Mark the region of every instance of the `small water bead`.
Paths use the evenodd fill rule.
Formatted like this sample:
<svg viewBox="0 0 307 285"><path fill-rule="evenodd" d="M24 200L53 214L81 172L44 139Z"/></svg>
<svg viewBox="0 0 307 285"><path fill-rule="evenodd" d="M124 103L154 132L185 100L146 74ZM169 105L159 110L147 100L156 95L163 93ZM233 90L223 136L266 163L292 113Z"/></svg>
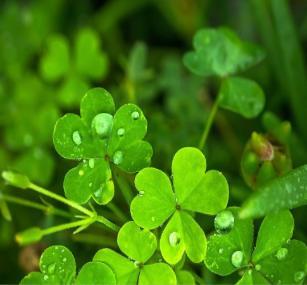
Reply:
<svg viewBox="0 0 307 285"><path fill-rule="evenodd" d="M222 249L221 247L218 252L220 253L218 254L222 254L224 251L223 247Z"/></svg>
<svg viewBox="0 0 307 285"><path fill-rule="evenodd" d="M169 236L169 242L172 247L173 247L177 246L180 242L180 237L178 233L176 232L172 232Z"/></svg>
<svg viewBox="0 0 307 285"><path fill-rule="evenodd" d="M259 264L258 263L255 267L256 271L260 271L261 269L261 265Z"/></svg>
<svg viewBox="0 0 307 285"><path fill-rule="evenodd" d="M83 176L84 174L84 170L80 169L82 170L79 170L78 174L80 175L78 176Z"/></svg>
<svg viewBox="0 0 307 285"><path fill-rule="evenodd" d="M113 160L114 164L118 165L122 163L123 159L123 152L121 151L116 151L113 155Z"/></svg>
<svg viewBox="0 0 307 285"><path fill-rule="evenodd" d="M277 251L276 255L275 255L278 260L280 260L280 261L285 259L287 255L288 251L288 249L286 248L281 248Z"/></svg>
<svg viewBox="0 0 307 285"><path fill-rule="evenodd" d="M134 111L133 113L132 111L131 117L133 120L137 120L140 116L139 112L138 111Z"/></svg>
<svg viewBox="0 0 307 285"><path fill-rule="evenodd" d="M92 168L93 169L95 165L95 160L94 159L90 159L88 163L90 168Z"/></svg>
<svg viewBox="0 0 307 285"><path fill-rule="evenodd" d="M217 214L214 220L214 223L215 229L218 233L223 234L227 233L231 231L234 225L234 216L232 212L228 210L224 210Z"/></svg>
<svg viewBox="0 0 307 285"><path fill-rule="evenodd" d="M67 260L67 258L65 257L61 260L65 263Z"/></svg>
<svg viewBox="0 0 307 285"><path fill-rule="evenodd" d="M125 129L123 128L119 128L117 131L117 135L121 137L125 134Z"/></svg>
<svg viewBox="0 0 307 285"><path fill-rule="evenodd" d="M241 251L236 251L232 254L231 259L231 263L232 263L234 267L238 268L242 265L243 259L243 252Z"/></svg>
<svg viewBox="0 0 307 285"><path fill-rule="evenodd" d="M44 275L43 278L44 280L48 280L49 278L49 276L48 275Z"/></svg>
<svg viewBox="0 0 307 285"><path fill-rule="evenodd" d="M294 276L294 281L297 283L301 281L305 278L305 273L303 271L299 271L295 273Z"/></svg>
<svg viewBox="0 0 307 285"><path fill-rule="evenodd" d="M96 115L92 121L92 129L102 138L103 138L107 137L110 133L112 129L113 125L113 116L107 113L103 113Z"/></svg>
<svg viewBox="0 0 307 285"><path fill-rule="evenodd" d="M93 183L91 181L89 184L89 187L92 187L93 185Z"/></svg>
<svg viewBox="0 0 307 285"><path fill-rule="evenodd" d="M72 139L74 143L78 146L81 145L82 141L81 136L79 132L80 131L74 131L72 135Z"/></svg>
<svg viewBox="0 0 307 285"><path fill-rule="evenodd" d="M139 196L143 196L144 195L144 191L139 191Z"/></svg>
<svg viewBox="0 0 307 285"><path fill-rule="evenodd" d="M50 274L53 274L55 270L56 265L57 264L53 263L49 265L47 271L48 269L48 273Z"/></svg>
<svg viewBox="0 0 307 285"><path fill-rule="evenodd" d="M154 222L155 222L156 218L155 220L155 217L151 217L151 221Z"/></svg>

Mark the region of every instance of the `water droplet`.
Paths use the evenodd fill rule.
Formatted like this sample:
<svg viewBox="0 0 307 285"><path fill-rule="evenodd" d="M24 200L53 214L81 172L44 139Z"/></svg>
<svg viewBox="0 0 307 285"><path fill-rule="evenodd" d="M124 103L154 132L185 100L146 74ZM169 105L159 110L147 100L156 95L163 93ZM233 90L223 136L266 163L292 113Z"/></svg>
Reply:
<svg viewBox="0 0 307 285"><path fill-rule="evenodd" d="M236 251L232 254L231 259L231 261L234 267L239 268L241 266L243 259L243 252L241 251Z"/></svg>
<svg viewBox="0 0 307 285"><path fill-rule="evenodd" d="M53 263L49 265L47 271L48 269L48 273L50 274L53 274L55 270L56 265L57 264Z"/></svg>
<svg viewBox="0 0 307 285"><path fill-rule="evenodd" d="M305 273L303 271L299 271L295 273L294 276L294 281L298 283L298 282L302 281L305 277Z"/></svg>
<svg viewBox="0 0 307 285"><path fill-rule="evenodd" d="M92 129L102 138L103 138L107 137L110 133L112 129L113 125L113 116L107 113L103 113L96 115L92 121Z"/></svg>
<svg viewBox="0 0 307 285"><path fill-rule="evenodd" d="M94 195L96 199L100 199L102 196L102 187L99 188L99 189L95 191L93 195Z"/></svg>
<svg viewBox="0 0 307 285"><path fill-rule="evenodd" d="M80 169L78 173L80 175L78 176L83 176L84 174L84 170Z"/></svg>
<svg viewBox="0 0 307 285"><path fill-rule="evenodd" d="M48 275L44 275L43 278L44 280L48 280L49 278L49 276Z"/></svg>
<svg viewBox="0 0 307 285"><path fill-rule="evenodd" d="M94 159L90 159L88 163L90 168L94 168L95 164L95 160Z"/></svg>
<svg viewBox="0 0 307 285"><path fill-rule="evenodd" d="M117 131L117 135L121 137L125 134L125 129L123 128L119 128Z"/></svg>
<svg viewBox="0 0 307 285"><path fill-rule="evenodd" d="M82 142L81 136L79 132L80 131L74 131L72 135L72 139L75 144L79 146Z"/></svg>
<svg viewBox="0 0 307 285"><path fill-rule="evenodd" d="M286 248L280 248L277 252L275 256L276 256L277 259L281 261L282 260L284 260L288 252L288 249Z"/></svg>
<svg viewBox="0 0 307 285"><path fill-rule="evenodd" d="M222 254L224 250L223 248L220 248L218 252L220 253L218 254Z"/></svg>
<svg viewBox="0 0 307 285"><path fill-rule="evenodd" d="M133 120L137 120L140 116L139 112L135 111L133 112L132 112L131 116Z"/></svg>
<svg viewBox="0 0 307 285"><path fill-rule="evenodd" d="M67 260L67 258L65 257L61 260L65 263Z"/></svg>
<svg viewBox="0 0 307 285"><path fill-rule="evenodd" d="M234 217L232 212L228 210L224 210L217 214L214 220L214 223L215 229L218 233L223 234L227 233L231 231L234 225Z"/></svg>
<svg viewBox="0 0 307 285"><path fill-rule="evenodd" d="M93 185L93 183L91 181L89 184L89 187L92 187Z"/></svg>
<svg viewBox="0 0 307 285"><path fill-rule="evenodd" d="M169 236L169 242L172 247L173 247L177 246L180 242L180 237L178 233L176 232L172 232Z"/></svg>
<svg viewBox="0 0 307 285"><path fill-rule="evenodd" d="M135 267L139 267L141 263L138 261L134 261L134 263Z"/></svg>
<svg viewBox="0 0 307 285"><path fill-rule="evenodd" d="M114 164L119 165L121 162L122 164L123 158L123 152L121 151L116 151L113 155L113 160Z"/></svg>
<svg viewBox="0 0 307 285"><path fill-rule="evenodd" d="M255 267L256 270L259 271L261 270L261 265L259 264L258 263Z"/></svg>
<svg viewBox="0 0 307 285"><path fill-rule="evenodd" d="M144 191L139 191L139 196L143 196L144 195Z"/></svg>
<svg viewBox="0 0 307 285"><path fill-rule="evenodd" d="M155 222L156 218L155 220L155 217L151 217L151 221L154 222Z"/></svg>

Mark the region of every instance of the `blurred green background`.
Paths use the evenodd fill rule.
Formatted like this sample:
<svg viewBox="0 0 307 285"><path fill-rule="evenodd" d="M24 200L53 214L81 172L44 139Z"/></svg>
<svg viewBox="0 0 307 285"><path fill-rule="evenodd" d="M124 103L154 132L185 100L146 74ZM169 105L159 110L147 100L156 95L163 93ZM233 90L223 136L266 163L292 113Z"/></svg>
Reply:
<svg viewBox="0 0 307 285"><path fill-rule="evenodd" d="M79 102L85 91L91 87L100 86L110 91L118 106L127 102L134 102L143 109L149 125L147 138L154 148L153 166L169 171L172 156L181 146L196 146L219 85L216 79L206 79L193 75L183 66L182 59L184 52L191 49L193 36L197 30L203 27L229 26L243 39L256 43L264 49L267 55L263 62L249 70L246 75L255 80L263 87L266 95L266 109L291 122L294 136L290 148L294 167L307 162L307 93L304 57L307 46L307 1L300 0L131 0L88 1L40 0L1 0L0 7L0 170L11 169L24 173L37 183L62 194L62 183L65 172L74 164L61 159L55 152L52 142L52 132L55 121L65 112L79 112ZM61 218L12 203L8 203L12 217L11 222L0 216L0 283L16 283L28 272L36 269L39 255L46 246L57 243L67 245L75 254L79 265L90 259L96 250L105 245L114 246L114 235L101 228L94 228L74 237L68 232L60 233L44 239L41 243L23 248L18 246L14 239L15 233L35 225L46 227L60 222ZM219 111L214 127L205 150L209 167L221 169L229 179L231 187L231 205L239 205L251 192L244 183L240 171L240 161L244 147L253 131L264 132L260 117L255 120L247 120L226 111ZM40 197L7 186L0 181L0 203L2 212L7 212L1 196L8 193L41 203ZM296 226L294 237L307 242L305 207L294 211ZM208 284L217 280L208 272L204 272L204 277ZM199 222L210 232L212 221L204 219ZM206 270L197 266L196 271ZM223 282L232 282L231 277Z"/></svg>

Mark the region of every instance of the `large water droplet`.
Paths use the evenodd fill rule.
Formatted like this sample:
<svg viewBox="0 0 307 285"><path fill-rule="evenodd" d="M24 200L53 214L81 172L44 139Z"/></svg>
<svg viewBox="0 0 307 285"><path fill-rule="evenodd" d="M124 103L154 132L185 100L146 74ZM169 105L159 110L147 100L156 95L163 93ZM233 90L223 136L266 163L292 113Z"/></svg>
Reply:
<svg viewBox="0 0 307 285"><path fill-rule="evenodd" d="M180 242L180 237L178 233L176 232L172 232L169 236L169 242L172 247L173 247L177 246Z"/></svg>
<svg viewBox="0 0 307 285"><path fill-rule="evenodd" d="M57 264L53 263L49 265L47 271L48 269L48 273L50 274L53 274L55 270L56 265Z"/></svg>
<svg viewBox="0 0 307 285"><path fill-rule="evenodd" d="M294 281L297 283L301 281L305 278L305 273L303 271L299 271L295 273L294 276Z"/></svg>
<svg viewBox="0 0 307 285"><path fill-rule="evenodd" d="M239 268L241 266L243 259L243 252L241 251L236 251L232 254L231 259L231 261L234 267Z"/></svg>
<svg viewBox="0 0 307 285"><path fill-rule="evenodd" d="M107 137L110 133L112 129L113 125L113 116L107 113L103 113L96 115L92 121L92 129L102 138L103 138Z"/></svg>
<svg viewBox="0 0 307 285"><path fill-rule="evenodd" d="M123 158L123 152L121 151L116 151L113 156L113 160L114 164L119 165L121 162L122 164Z"/></svg>
<svg viewBox="0 0 307 285"><path fill-rule="evenodd" d="M95 160L94 159L90 159L88 165L89 163L89 166L90 168L94 168L95 164Z"/></svg>
<svg viewBox="0 0 307 285"><path fill-rule="evenodd" d="M125 134L125 129L123 128L119 128L117 131L117 135L121 137Z"/></svg>
<svg viewBox="0 0 307 285"><path fill-rule="evenodd" d="M281 248L277 251L276 255L275 255L278 260L280 260L280 261L285 259L287 255L288 251L288 249L286 248Z"/></svg>
<svg viewBox="0 0 307 285"><path fill-rule="evenodd" d="M74 131L72 135L72 139L75 144L79 146L82 142L82 139L80 134L79 131Z"/></svg>
<svg viewBox="0 0 307 285"><path fill-rule="evenodd" d="M139 112L138 111L134 111L133 113L132 111L131 117L133 120L137 120L140 116Z"/></svg>
<svg viewBox="0 0 307 285"><path fill-rule="evenodd" d="M214 220L214 225L217 232L223 234L227 233L231 231L234 225L234 216L232 212L228 210L224 210L217 214Z"/></svg>

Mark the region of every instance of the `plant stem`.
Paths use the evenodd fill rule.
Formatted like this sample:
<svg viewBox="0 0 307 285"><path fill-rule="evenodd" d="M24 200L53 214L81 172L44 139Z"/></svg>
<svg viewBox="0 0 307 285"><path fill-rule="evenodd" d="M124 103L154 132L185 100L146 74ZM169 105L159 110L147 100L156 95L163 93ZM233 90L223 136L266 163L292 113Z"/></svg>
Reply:
<svg viewBox="0 0 307 285"><path fill-rule="evenodd" d="M123 211L113 203L109 203L107 206L122 222L126 222L127 220L127 218Z"/></svg>
<svg viewBox="0 0 307 285"><path fill-rule="evenodd" d="M207 119L205 127L200 140L199 145L199 149L203 149L208 136L217 111L218 110L219 98L219 94L216 98L212 108L209 115L208 119Z"/></svg>
<svg viewBox="0 0 307 285"><path fill-rule="evenodd" d="M110 221L102 216L97 216L95 221L99 222L103 224L114 231L118 232L120 228L115 224Z"/></svg>
<svg viewBox="0 0 307 285"><path fill-rule="evenodd" d="M32 183L31 183L29 187L31 189L41 194L49 197L56 200L61 202L91 217L93 217L94 213L91 211L80 205L75 202L69 200L61 196L50 191Z"/></svg>
<svg viewBox="0 0 307 285"><path fill-rule="evenodd" d="M56 208L53 206L49 206L43 205L39 203L34 202L21 198L5 194L2 194L0 198L8 202L32 208L46 212L48 214L52 214L68 218L71 218L72 216L71 214L60 209Z"/></svg>

